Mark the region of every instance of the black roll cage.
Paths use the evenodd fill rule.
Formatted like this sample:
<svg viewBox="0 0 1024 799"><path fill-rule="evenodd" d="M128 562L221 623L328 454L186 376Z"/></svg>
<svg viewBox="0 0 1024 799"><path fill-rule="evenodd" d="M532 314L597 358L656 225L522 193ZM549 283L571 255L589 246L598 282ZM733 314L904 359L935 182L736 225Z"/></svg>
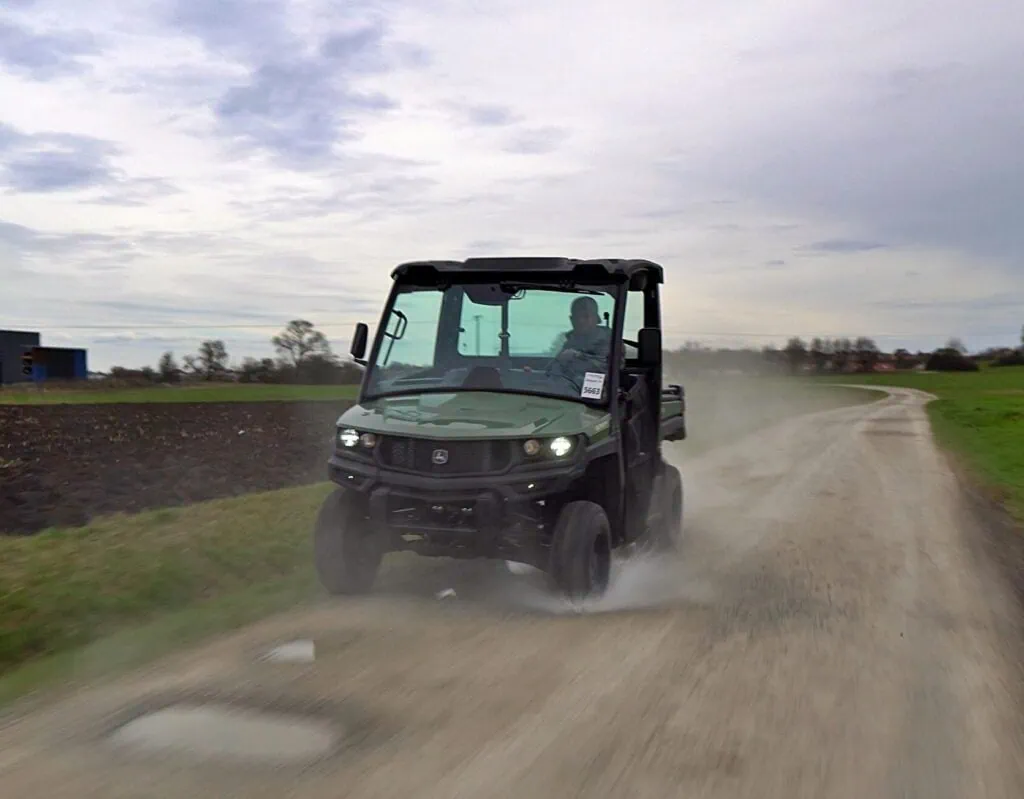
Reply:
<svg viewBox="0 0 1024 799"><path fill-rule="evenodd" d="M612 433L620 434L622 418L622 362L630 369L631 363L624 358L623 333L627 297L632 290L643 294L644 329L655 329L660 335L661 321L659 286L663 283L663 268L657 263L641 259L612 259L590 260L555 258L482 258L463 261L418 261L401 264L392 271L393 283L380 317L360 386L358 403L370 401L380 396L400 396L396 394L378 395L368 392L369 380L385 340L387 327L397 298L406 286L441 287L456 283L529 283L567 289L573 286L603 286L612 288L615 304L612 325L612 345L608 396L597 402L577 398L528 392L532 396L547 396L565 401L573 401L610 411ZM656 390L651 392L656 426L661 424L660 389L662 383L662 367L659 349L657 362L650 376ZM448 393L459 390L448 387L410 389L406 394ZM505 389L502 393L525 393ZM507 351L507 341L502 347Z"/></svg>

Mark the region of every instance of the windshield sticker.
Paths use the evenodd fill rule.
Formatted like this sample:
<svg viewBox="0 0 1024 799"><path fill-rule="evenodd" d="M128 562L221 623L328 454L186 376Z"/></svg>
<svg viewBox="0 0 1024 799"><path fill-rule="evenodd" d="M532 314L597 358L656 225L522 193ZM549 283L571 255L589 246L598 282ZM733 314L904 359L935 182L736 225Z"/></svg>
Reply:
<svg viewBox="0 0 1024 799"><path fill-rule="evenodd" d="M605 376L603 373L586 372L580 396L581 398L599 400L603 397L603 388Z"/></svg>

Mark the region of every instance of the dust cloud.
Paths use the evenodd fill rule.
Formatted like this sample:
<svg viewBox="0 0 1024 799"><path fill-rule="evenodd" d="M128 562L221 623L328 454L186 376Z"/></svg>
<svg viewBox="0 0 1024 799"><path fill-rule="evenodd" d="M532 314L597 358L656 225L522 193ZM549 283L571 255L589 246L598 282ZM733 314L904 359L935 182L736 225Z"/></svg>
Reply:
<svg viewBox="0 0 1024 799"><path fill-rule="evenodd" d="M729 575L729 566L760 543L778 521L807 501L810 483L827 478L838 454L834 440L820 437L822 427L847 427L860 412L859 405L880 399L874 392L817 385L785 377L720 374L701 374L686 382L674 374L670 381L683 383L687 391L689 439L663 445L664 458L682 471L684 490L684 546L676 555L616 555L607 592L602 597L574 602L556 594L543 571L514 562L497 571L478 564L460 563L430 574L432 592L446 590L437 581L451 581L457 599L509 611L557 615L590 614L710 606L726 600L734 585L717 575ZM799 442L799 459L791 457L794 442Z"/></svg>

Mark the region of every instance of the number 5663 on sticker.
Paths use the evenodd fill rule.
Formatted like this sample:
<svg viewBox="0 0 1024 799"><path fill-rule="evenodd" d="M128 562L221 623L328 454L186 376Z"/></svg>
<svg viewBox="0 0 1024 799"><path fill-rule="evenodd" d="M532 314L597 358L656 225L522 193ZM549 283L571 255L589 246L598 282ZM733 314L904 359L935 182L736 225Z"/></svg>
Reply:
<svg viewBox="0 0 1024 799"><path fill-rule="evenodd" d="M602 399L605 376L603 373L586 372L585 374L580 396L581 398L598 400Z"/></svg>

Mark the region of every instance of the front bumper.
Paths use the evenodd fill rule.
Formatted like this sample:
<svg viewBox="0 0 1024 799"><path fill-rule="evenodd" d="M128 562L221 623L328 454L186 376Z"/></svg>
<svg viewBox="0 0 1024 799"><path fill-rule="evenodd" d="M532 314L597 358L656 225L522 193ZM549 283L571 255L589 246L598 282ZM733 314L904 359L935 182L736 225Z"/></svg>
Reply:
<svg viewBox="0 0 1024 799"><path fill-rule="evenodd" d="M336 455L330 458L328 469L332 482L366 496L370 518L376 531L387 536L391 549L415 551L421 554L451 557L479 557L502 558L542 565L548 543L550 523L549 498L565 493L584 473L586 464L578 462L523 471L514 470L498 475L451 477L436 477L385 469L376 464Z"/></svg>

